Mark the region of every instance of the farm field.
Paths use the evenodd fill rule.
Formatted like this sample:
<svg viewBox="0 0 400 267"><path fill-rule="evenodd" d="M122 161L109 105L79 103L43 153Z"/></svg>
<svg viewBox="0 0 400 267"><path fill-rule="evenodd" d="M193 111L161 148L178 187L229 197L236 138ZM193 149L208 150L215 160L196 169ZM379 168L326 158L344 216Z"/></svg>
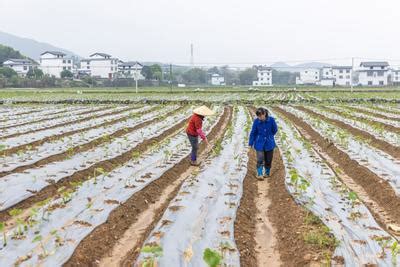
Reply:
<svg viewBox="0 0 400 267"><path fill-rule="evenodd" d="M0 111L0 266L270 266L334 265L339 266L396 266L400 259L400 114L399 92L342 93L341 97L323 92L218 93L214 94L152 94L130 95L132 102L126 103L123 92L111 96L101 93L50 93L21 95L15 92L2 92ZM256 154L248 146L248 137L257 106L265 106L277 121L278 129L271 176L263 182L255 178ZM211 145L200 144L200 167L190 166L190 145L184 130L193 108L205 101L217 115L206 118L204 128Z"/></svg>

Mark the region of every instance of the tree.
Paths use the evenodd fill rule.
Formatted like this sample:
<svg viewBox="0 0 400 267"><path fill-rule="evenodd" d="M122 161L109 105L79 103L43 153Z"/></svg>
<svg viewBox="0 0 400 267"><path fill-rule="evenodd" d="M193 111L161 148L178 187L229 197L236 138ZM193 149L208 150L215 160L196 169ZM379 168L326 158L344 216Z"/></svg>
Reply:
<svg viewBox="0 0 400 267"><path fill-rule="evenodd" d="M239 75L240 84L243 85L251 85L253 81L257 79L257 70L253 68L248 68L245 70L240 72Z"/></svg>
<svg viewBox="0 0 400 267"><path fill-rule="evenodd" d="M199 68L193 68L183 73L182 77L185 83L194 84L205 84L207 80L207 72Z"/></svg>
<svg viewBox="0 0 400 267"><path fill-rule="evenodd" d="M0 77L10 78L14 76L17 76L17 72L16 72L12 69L8 67L0 67Z"/></svg>
<svg viewBox="0 0 400 267"><path fill-rule="evenodd" d="M73 77L73 73L71 71L67 70L63 70L60 74L61 78L71 78Z"/></svg>
<svg viewBox="0 0 400 267"><path fill-rule="evenodd" d="M154 64L150 66L151 71L152 75L152 78L160 81L162 78L162 70L161 66L157 64Z"/></svg>
<svg viewBox="0 0 400 267"><path fill-rule="evenodd" d="M145 65L145 66L142 67L141 73L145 78L147 80L151 80L152 78L152 72L150 67Z"/></svg>
<svg viewBox="0 0 400 267"><path fill-rule="evenodd" d="M10 47L6 46L0 44L0 64L1 64L8 59L12 58L15 59L25 59L26 57L22 55L19 51L17 51Z"/></svg>
<svg viewBox="0 0 400 267"><path fill-rule="evenodd" d="M28 78L41 79L44 75L44 74L42 70L38 68L32 68L27 72L27 76Z"/></svg>

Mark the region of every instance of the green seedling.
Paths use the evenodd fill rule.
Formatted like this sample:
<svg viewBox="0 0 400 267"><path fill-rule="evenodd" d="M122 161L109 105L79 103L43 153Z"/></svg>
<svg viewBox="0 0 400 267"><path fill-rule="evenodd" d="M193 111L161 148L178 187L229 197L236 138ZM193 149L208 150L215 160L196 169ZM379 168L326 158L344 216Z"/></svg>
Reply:
<svg viewBox="0 0 400 267"><path fill-rule="evenodd" d="M216 267L220 265L222 260L222 256L216 251L209 248L206 248L204 251L203 255L203 259L207 264L210 267Z"/></svg>
<svg viewBox="0 0 400 267"><path fill-rule="evenodd" d="M349 191L348 198L351 202L353 209L356 204L357 204L358 198L357 194L355 192L351 191L350 193Z"/></svg>
<svg viewBox="0 0 400 267"><path fill-rule="evenodd" d="M142 264L142 267L156 267L156 259L157 257L161 257L163 254L163 248L158 245L147 245L142 248L141 252L144 253L150 254L145 260Z"/></svg>
<svg viewBox="0 0 400 267"><path fill-rule="evenodd" d="M397 258L400 252L400 247L398 243L398 241L394 241L392 245L391 244L391 248L392 262L394 266L397 266Z"/></svg>
<svg viewBox="0 0 400 267"><path fill-rule="evenodd" d="M3 247L7 246L7 238L6 233L5 226L4 222L0 222L0 232L4 233L3 234Z"/></svg>
<svg viewBox="0 0 400 267"><path fill-rule="evenodd" d="M32 241L32 243L39 242L43 253L42 252L41 258L44 258L48 256L48 253L44 246L43 242L42 241L42 237L41 235L37 235Z"/></svg>

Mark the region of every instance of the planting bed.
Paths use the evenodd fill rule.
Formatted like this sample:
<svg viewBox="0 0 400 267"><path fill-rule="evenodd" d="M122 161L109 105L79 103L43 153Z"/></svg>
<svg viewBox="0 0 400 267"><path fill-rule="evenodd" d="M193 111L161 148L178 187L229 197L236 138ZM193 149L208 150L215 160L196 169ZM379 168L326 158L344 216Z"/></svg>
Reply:
<svg viewBox="0 0 400 267"><path fill-rule="evenodd" d="M180 95L170 104L52 104L0 105L0 266L282 266L328 265L361 266L394 266L400 258L400 140L400 110L398 106L381 103L375 106L361 103L346 105L332 102L328 105L300 104L325 101L326 96L318 93L278 92L265 94L254 92L241 101L242 93L223 94L209 101L216 115L205 118L204 128L210 144L200 143L199 156L201 164L197 167L189 164L190 145L184 129L196 103L189 103L190 97ZM256 105L267 105L279 128L271 176L262 181L255 178L256 156L247 144ZM207 93L196 100L207 101ZM238 102L223 105L225 100Z"/></svg>

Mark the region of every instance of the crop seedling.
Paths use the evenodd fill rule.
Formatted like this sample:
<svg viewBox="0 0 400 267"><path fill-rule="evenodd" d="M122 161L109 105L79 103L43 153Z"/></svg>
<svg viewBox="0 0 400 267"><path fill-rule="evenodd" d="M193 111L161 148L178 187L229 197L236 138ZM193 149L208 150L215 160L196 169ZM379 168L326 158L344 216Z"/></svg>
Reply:
<svg viewBox="0 0 400 267"><path fill-rule="evenodd" d="M206 248L204 251L203 255L203 259L207 264L210 267L215 267L220 266L222 260L222 256L216 251L209 248Z"/></svg>
<svg viewBox="0 0 400 267"><path fill-rule="evenodd" d="M42 241L42 237L41 235L37 235L32 241L32 243L39 242L43 253L40 256L40 258L44 258L48 256L48 253L44 246L43 242Z"/></svg>
<svg viewBox="0 0 400 267"><path fill-rule="evenodd" d="M394 266L397 266L397 258L399 254L400 250L400 245L399 247L398 242L396 239L396 242L395 240L391 246L391 248L392 262Z"/></svg>
<svg viewBox="0 0 400 267"><path fill-rule="evenodd" d="M357 203L358 199L358 197L356 193L357 192L352 191L350 193L349 191L348 198L351 202L353 209Z"/></svg>
<svg viewBox="0 0 400 267"><path fill-rule="evenodd" d="M7 246L7 238L6 233L5 226L4 222L0 222L0 232L4 233L3 234L3 245L4 247Z"/></svg>
<svg viewBox="0 0 400 267"><path fill-rule="evenodd" d="M147 245L142 248L141 252L145 253L150 254L145 260L142 264L142 267L155 267L157 266L156 262L156 258L159 257L161 257L163 254L163 248L158 245Z"/></svg>

